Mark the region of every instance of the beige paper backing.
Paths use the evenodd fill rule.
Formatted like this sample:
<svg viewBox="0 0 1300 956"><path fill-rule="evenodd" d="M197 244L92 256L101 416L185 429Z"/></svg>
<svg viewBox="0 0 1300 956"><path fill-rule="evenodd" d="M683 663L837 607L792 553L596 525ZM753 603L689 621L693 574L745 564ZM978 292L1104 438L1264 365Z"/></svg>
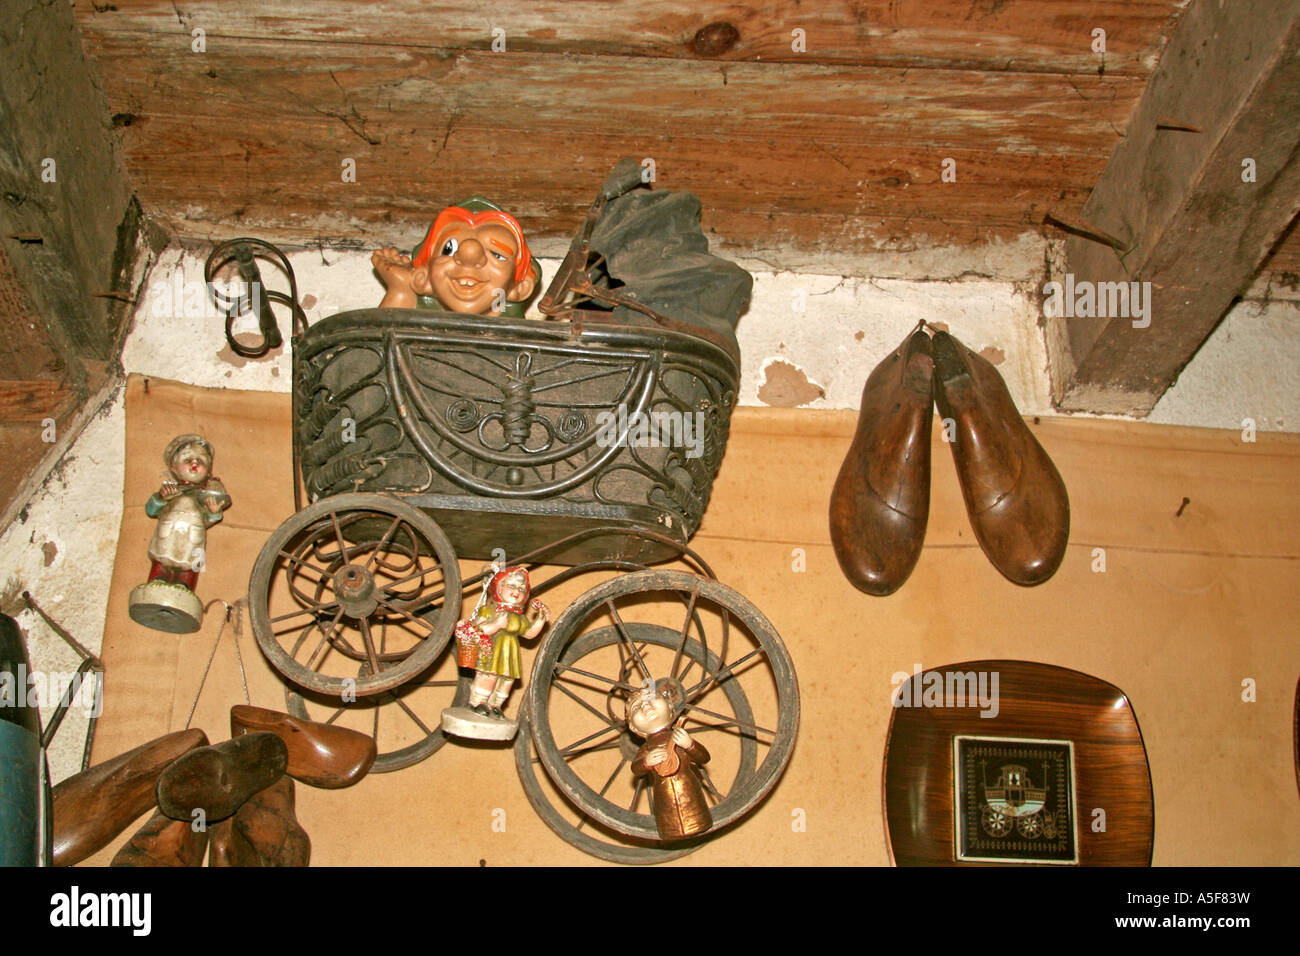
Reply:
<svg viewBox="0 0 1300 956"><path fill-rule="evenodd" d="M1003 580L973 541L947 447L935 435L932 508L926 548L910 581L889 599L862 596L841 577L830 546L826 512L831 487L856 422L852 413L742 408L734 416L730 443L703 526L692 542L724 581L747 595L781 632L798 669L803 711L794 757L778 787L751 818L677 864L887 865L880 778L894 673L974 659L1010 658L1042 661L1094 674L1127 692L1144 733L1156 800L1156 865L1300 864L1300 805L1294 765L1293 709L1300 664L1298 563L1300 439L1262 434L1250 444L1237 433L1101 421L1045 420L1034 428L1070 488L1073 528L1068 556L1056 577L1028 590ZM126 615L127 595L145 577L151 522L141 506L163 478L162 449L173 435L196 430L210 439L233 506L208 538L208 568L198 579L201 599L244 597L252 564L271 531L293 513L288 396L201 389L136 377L128 383L125 509L104 642L108 694L94 752L96 763L184 725L223 615L219 606L209 611L202 632L178 637L141 628ZM313 865L581 865L594 861L553 834L526 803L510 750L449 745L421 764L334 792L298 786L298 817L313 839ZM215 742L228 737L228 707L243 701L230 626L226 628L193 721ZM283 708L283 691L245 626L240 644L254 704ZM549 598L554 611L597 578ZM106 865L129 832L88 862ZM1255 682L1256 701L1242 701L1244 679ZM525 675L537 645L524 646ZM1098 549L1104 549L1105 572L1096 572Z"/></svg>

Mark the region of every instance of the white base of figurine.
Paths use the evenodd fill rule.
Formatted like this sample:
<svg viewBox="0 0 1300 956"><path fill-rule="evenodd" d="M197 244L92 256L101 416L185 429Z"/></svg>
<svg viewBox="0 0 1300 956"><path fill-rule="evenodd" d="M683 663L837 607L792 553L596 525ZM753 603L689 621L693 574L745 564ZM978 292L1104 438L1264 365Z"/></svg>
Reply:
<svg viewBox="0 0 1300 956"><path fill-rule="evenodd" d="M133 588L129 601L129 612L132 619L138 623L156 630L179 634L198 632L201 626L203 615L203 604L194 593L182 585L156 580Z"/></svg>
<svg viewBox="0 0 1300 956"><path fill-rule="evenodd" d="M445 708L441 715L441 727L446 733L461 737L484 740L512 740L518 731L518 722L510 718L499 719L478 714L467 706Z"/></svg>

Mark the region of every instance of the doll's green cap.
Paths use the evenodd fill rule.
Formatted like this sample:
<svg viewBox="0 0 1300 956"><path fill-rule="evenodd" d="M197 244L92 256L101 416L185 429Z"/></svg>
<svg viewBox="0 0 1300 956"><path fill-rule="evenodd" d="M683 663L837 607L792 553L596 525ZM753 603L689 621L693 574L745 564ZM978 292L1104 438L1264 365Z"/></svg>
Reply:
<svg viewBox="0 0 1300 956"><path fill-rule="evenodd" d="M525 301L507 303L501 314L508 317L521 318L525 315L526 305L540 292L543 275L541 267L535 256L532 256L530 270L534 277L534 291ZM486 211L507 212L501 206L478 194L474 194L455 204L471 213L478 213ZM440 308L435 297L421 294L417 296L417 301L421 308ZM411 255L416 256L419 246Z"/></svg>
<svg viewBox="0 0 1300 956"><path fill-rule="evenodd" d="M455 204L471 213L476 213L486 211L506 212L500 206L480 195L475 194Z"/></svg>

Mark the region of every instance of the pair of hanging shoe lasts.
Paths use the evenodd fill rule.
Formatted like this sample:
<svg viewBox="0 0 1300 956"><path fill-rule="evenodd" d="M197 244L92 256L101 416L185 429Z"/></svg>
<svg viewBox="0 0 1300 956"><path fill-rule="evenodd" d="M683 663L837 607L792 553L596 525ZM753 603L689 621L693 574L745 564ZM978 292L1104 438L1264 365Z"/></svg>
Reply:
<svg viewBox="0 0 1300 956"><path fill-rule="evenodd" d="M857 589L876 596L892 594L907 580L920 556L929 515L932 411L936 403L949 434L958 477L976 539L991 562L1009 581L1026 586L1041 584L1053 575L1064 557L1069 533L1069 504L1065 486L1055 466L1025 424L995 366L942 330L929 335L923 322L901 345L874 369L866 381L856 433L833 490L829 509L832 544L844 574Z"/></svg>
<svg viewBox="0 0 1300 956"><path fill-rule="evenodd" d="M111 862L113 866L200 866L211 837L211 866L306 866L310 856L310 839L295 818L294 780L317 788L337 789L353 785L367 774L376 758L376 741L363 733L250 705L235 705L230 712L231 739L211 746L205 733L197 728L170 733L67 779L53 788L53 865L73 865L101 849L150 808L157 812Z"/></svg>

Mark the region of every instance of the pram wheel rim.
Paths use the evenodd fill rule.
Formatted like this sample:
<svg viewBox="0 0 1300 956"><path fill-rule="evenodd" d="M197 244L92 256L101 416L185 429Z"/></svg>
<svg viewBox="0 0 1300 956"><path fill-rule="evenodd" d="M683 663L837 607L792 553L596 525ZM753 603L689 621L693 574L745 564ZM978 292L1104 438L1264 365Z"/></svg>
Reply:
<svg viewBox="0 0 1300 956"><path fill-rule="evenodd" d="M287 519L270 536L254 564L249 586L249 610L254 636L271 665L288 682L319 695L363 697L396 688L423 672L446 648L460 610L461 587L459 567L453 547L436 523L427 514L395 497L368 493L334 495L308 506ZM393 529L404 524L430 546L441 575L442 604L434 611L416 615L410 612L437 599L438 595L422 596L419 601L398 601L380 587L373 607L361 600L345 608L336 594L334 602L322 602L317 615L334 616L335 623L346 616L366 630L375 611L395 612L408 620L419 621L429 632L401 660L386 659L379 672L344 678L323 675L296 660L279 641L291 632L276 634L269 607L274 578L292 558L282 550L297 538L306 542L323 532L322 540L342 534L339 529L359 519L344 516L368 513L375 518L391 519ZM312 611L304 608L281 617L299 617L294 627L312 625ZM328 569L312 568L319 576ZM322 628L322 642L328 637ZM356 544L343 550L355 550Z"/></svg>
<svg viewBox="0 0 1300 956"><path fill-rule="evenodd" d="M551 685L565 650L588 636L575 630L590 621L594 610L616 599L650 592L692 594L715 605L744 625L758 648L770 667L777 695L777 721L768 750L753 773L745 774L713 809L713 834L747 815L777 784L792 754L799 715L799 694L792 661L778 633L757 608L740 593L720 582L681 571L649 569L615 577L583 593L556 619L535 660L527 690L527 710L532 726L533 742L545 770L557 787L580 811L614 832L641 839L658 840L658 833L645 815L639 815L607 800L576 773L563 758L547 719ZM717 672L723 682L730 680L730 668L739 662L722 660Z"/></svg>

